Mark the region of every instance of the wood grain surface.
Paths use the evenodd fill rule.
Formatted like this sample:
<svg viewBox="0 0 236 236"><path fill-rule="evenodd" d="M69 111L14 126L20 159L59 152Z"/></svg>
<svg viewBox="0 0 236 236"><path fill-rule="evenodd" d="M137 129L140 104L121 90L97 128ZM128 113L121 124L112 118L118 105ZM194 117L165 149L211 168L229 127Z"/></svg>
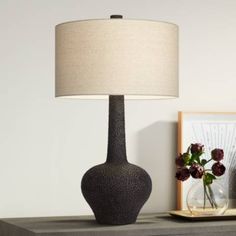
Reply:
<svg viewBox="0 0 236 236"><path fill-rule="evenodd" d="M181 236L185 235L188 236L220 236L224 235L231 236L236 236L236 220L226 221L196 222L192 222L181 219L175 218L167 214L146 214L140 216L135 224L120 226L109 226L97 224L92 216L54 217L32 218L0 219L0 235L3 236L74 236L159 236L163 235L168 236L168 235Z"/></svg>

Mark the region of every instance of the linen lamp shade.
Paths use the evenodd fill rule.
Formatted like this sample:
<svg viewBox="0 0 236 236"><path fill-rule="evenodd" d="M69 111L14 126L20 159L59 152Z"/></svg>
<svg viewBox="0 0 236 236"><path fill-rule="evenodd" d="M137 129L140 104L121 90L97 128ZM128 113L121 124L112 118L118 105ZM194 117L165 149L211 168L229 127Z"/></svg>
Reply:
<svg viewBox="0 0 236 236"><path fill-rule="evenodd" d="M126 98L165 98L178 97L178 27L174 24L162 22L147 20L113 19L108 19L104 20L86 20L62 23L56 26L56 96L73 96L81 98L105 98L109 95L125 95Z"/></svg>

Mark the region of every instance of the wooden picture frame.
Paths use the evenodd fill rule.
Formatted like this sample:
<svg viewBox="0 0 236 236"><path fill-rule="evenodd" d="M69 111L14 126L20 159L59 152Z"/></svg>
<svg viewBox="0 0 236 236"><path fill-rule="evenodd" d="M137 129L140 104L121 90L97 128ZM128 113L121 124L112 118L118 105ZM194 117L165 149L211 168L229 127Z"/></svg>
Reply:
<svg viewBox="0 0 236 236"><path fill-rule="evenodd" d="M182 153L186 151L187 147L192 143L201 143L205 145L206 158L210 158L210 150L216 148L220 148L224 149L225 155L223 162L226 167L226 172L224 176L218 181L221 181L225 187L229 197L229 208L236 208L236 112L178 112L178 153ZM183 210L187 209L186 202L186 196L189 189L194 182L193 177L184 182L177 181L177 210Z"/></svg>

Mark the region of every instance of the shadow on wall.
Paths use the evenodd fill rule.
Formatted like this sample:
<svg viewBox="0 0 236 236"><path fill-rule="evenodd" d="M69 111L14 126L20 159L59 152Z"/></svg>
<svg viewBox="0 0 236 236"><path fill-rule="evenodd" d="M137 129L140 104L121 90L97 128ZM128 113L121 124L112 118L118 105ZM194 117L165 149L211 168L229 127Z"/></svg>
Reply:
<svg viewBox="0 0 236 236"><path fill-rule="evenodd" d="M230 171L229 176L229 208L235 208L236 206L236 187L235 183L236 177L236 170L234 169L232 170L228 170Z"/></svg>
<svg viewBox="0 0 236 236"><path fill-rule="evenodd" d="M153 187L151 195L149 199L142 209L142 212L161 212L176 209L176 191L175 170L175 164L174 159L177 153L177 122L164 122L160 121L153 124L138 132L138 138L137 143L138 151L137 164L143 168L148 172L152 179L152 183Z"/></svg>

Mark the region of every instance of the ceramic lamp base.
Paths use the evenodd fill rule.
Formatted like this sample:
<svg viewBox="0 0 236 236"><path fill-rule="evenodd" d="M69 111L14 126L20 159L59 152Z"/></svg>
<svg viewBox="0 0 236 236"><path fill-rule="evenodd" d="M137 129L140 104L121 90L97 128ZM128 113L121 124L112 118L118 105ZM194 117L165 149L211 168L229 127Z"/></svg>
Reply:
<svg viewBox="0 0 236 236"><path fill-rule="evenodd" d="M107 159L105 163L94 167L87 171L83 177L81 185L83 195L95 214L96 219L98 223L102 224L119 225L130 224L135 222L140 210L149 197L152 189L152 184L151 179L147 172L138 166L128 163L126 156L125 135L124 112L124 96L120 96L109 96L109 127L108 150Z"/></svg>

